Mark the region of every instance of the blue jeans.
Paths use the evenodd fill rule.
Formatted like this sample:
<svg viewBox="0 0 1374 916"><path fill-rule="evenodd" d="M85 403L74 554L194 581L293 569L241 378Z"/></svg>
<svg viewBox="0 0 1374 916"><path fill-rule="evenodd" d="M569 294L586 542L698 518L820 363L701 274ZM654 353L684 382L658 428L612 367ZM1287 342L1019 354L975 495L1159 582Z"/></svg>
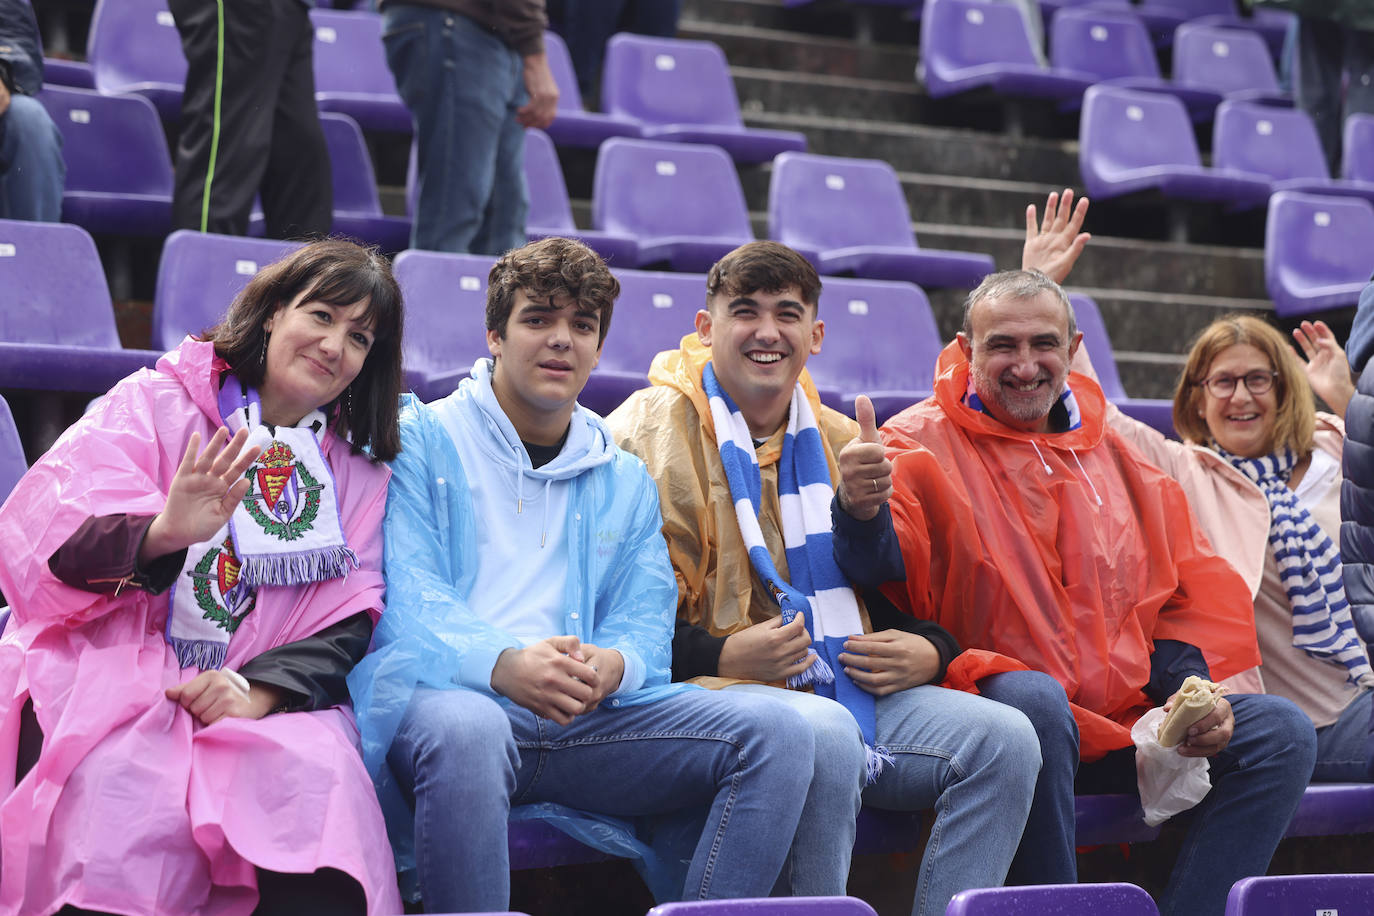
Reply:
<svg viewBox="0 0 1374 916"><path fill-rule="evenodd" d="M527 101L522 58L495 35L460 14L439 8L392 2L383 7L383 41L400 96L412 113L417 139L418 184L411 247L429 250L497 255L524 244L528 197L524 173L524 130L515 119L516 110Z"/></svg>
<svg viewBox="0 0 1374 916"><path fill-rule="evenodd" d="M960 890L1001 885L1020 838L1039 770L1039 751L1034 731L1021 713L971 694L927 685L876 698L877 739L895 758L873 785L863 788L864 758L861 735L853 718L836 702L811 694L753 685L731 687L725 693L755 692L779 699L801 712L815 733L816 771L789 858L790 893L800 896L844 894L854 839L854 820L861 803L889 810L935 810L935 819L925 850L912 909L913 916L939 916ZM1056 682L1041 673L1019 672L1028 692L1063 692Z"/></svg>
<svg viewBox="0 0 1374 916"><path fill-rule="evenodd" d="M767 699L697 690L685 691L645 705L598 709L563 727L484 694L460 688L448 690L416 689L387 758L402 790L414 801L417 868L422 898L430 912L505 911L509 905L508 815L511 805L548 802L619 817L666 814L684 808L710 809L687 871L684 899L766 896L777 878L794 835L813 768L814 746L809 728L790 709Z"/></svg>
<svg viewBox="0 0 1374 916"><path fill-rule="evenodd" d="M1374 691L1364 690L1349 703L1335 722L1317 729L1317 759L1312 778L1313 782L1368 782L1374 775L1371 771L1370 745L1371 737L1371 717L1374 713Z"/></svg>
<svg viewBox="0 0 1374 916"><path fill-rule="evenodd" d="M1235 720L1234 735L1227 748L1210 760L1211 792L1186 817L1188 829L1169 882L1158 902L1162 916L1223 916L1229 888L1242 877L1263 875L1311 777L1318 743L1310 720L1289 700L1270 695L1237 695L1229 697ZM1042 733L1041 782L1017 859L1019 877L1041 883L1075 882L1073 799L1075 788L1080 794L1137 793L1133 747L1120 749L1095 762L1079 767L1076 734L1071 755L1066 753L1067 703L1059 713L1058 707L1021 708ZM997 683L1003 674L979 682L984 694L1015 705L1030 699ZM1057 811L1039 810L1052 805Z"/></svg>
<svg viewBox="0 0 1374 916"><path fill-rule="evenodd" d="M0 119L0 218L52 222L60 222L62 197L66 172L62 152L62 136L40 102L28 96L13 95L8 109Z"/></svg>

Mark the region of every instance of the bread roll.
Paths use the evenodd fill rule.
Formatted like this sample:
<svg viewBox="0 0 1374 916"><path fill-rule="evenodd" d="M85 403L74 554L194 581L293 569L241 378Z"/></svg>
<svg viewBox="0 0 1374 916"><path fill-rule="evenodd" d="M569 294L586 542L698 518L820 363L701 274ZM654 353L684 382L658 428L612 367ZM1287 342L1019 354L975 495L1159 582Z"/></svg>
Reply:
<svg viewBox="0 0 1374 916"><path fill-rule="evenodd" d="M1157 739L1161 746L1172 747L1183 741L1192 725L1209 714L1224 691L1219 685L1191 674L1185 679L1176 696L1172 707L1159 727Z"/></svg>

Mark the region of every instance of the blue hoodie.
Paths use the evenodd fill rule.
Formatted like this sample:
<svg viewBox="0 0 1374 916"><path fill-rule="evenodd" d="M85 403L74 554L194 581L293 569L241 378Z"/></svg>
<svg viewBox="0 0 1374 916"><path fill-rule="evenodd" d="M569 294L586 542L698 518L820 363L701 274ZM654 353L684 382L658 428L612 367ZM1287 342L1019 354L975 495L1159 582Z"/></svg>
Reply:
<svg viewBox="0 0 1374 916"><path fill-rule="evenodd" d="M561 526L568 567L561 606L562 626L547 636L568 634L623 654L626 669L619 689L602 704L609 709L646 703L690 687L670 683L670 653L678 590L662 533L657 489L639 459L617 448L601 417L579 406L574 412L567 442L557 459L535 470L490 388L490 360L481 360L453 394L427 406L411 395L403 399L400 420L402 451L393 463L384 528L388 605L373 635L373 650L349 675L365 762L378 791L405 890L413 881L413 815L391 776L385 757L415 687L479 690L506 704L490 687L491 671L500 652L525 643L492 621L484 608L476 607L478 508L484 529L515 516L514 498L505 514L496 487L532 494L556 485L567 488L566 511L548 524ZM644 852L623 835L607 842L606 830L572 830L579 839L620 855ZM490 495L475 506L470 481ZM568 810L549 805L537 814L568 815ZM556 817L565 829L578 825Z"/></svg>

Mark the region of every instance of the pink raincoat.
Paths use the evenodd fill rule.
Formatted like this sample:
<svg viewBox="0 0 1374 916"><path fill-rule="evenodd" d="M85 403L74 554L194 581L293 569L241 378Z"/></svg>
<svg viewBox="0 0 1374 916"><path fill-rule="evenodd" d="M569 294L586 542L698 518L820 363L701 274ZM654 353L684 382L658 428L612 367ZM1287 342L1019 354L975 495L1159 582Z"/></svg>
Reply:
<svg viewBox="0 0 1374 916"><path fill-rule="evenodd" d="M61 584L48 570L47 559L88 517L116 513L151 514L161 510L172 477L193 431L207 441L220 423L216 405L219 377L226 368L208 343L187 341L157 364L122 381L33 467L0 510L0 589L12 605L13 617L0 649L0 914L50 914L64 905L129 914L250 914L257 902L255 866L278 872L308 873L328 866L346 872L363 885L371 914L400 912L391 852L349 709L268 715L260 720L227 718L207 727L163 694L166 688L197 676L197 669L181 670L163 633L169 597L126 588L119 596L95 594ZM383 605L380 531L389 473L330 435L322 447L335 476L344 533L363 565L346 577L306 586L259 588L256 606L231 638L226 665L233 669L271 648L307 637L362 610L376 617ZM42 755L22 781L14 785L20 709L30 696L44 736Z"/></svg>

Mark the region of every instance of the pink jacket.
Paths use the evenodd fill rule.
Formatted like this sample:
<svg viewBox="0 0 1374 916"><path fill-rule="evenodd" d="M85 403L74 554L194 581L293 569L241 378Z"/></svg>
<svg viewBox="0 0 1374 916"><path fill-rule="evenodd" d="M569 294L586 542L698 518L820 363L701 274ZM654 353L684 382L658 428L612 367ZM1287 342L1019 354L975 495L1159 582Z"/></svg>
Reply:
<svg viewBox="0 0 1374 916"><path fill-rule="evenodd" d="M52 913L66 903L87 909L144 914L250 914L257 903L255 866L279 872L310 872L326 866L347 872L365 888L370 914L400 912L391 854L373 788L358 753L356 731L347 708L271 715L261 720L225 719L206 727L162 692L199 672L180 669L163 633L168 598L129 588L117 596L91 593L60 584L47 569L47 558L91 515L158 512L190 434L199 430L205 442L220 423L215 400L223 367L209 344L188 341L157 364L120 382L28 472L0 511L0 589L12 603L13 618L0 653L0 914ZM346 577L306 586L259 589L257 606L233 635L226 665L234 668L270 648L301 639L363 610L376 617L383 606L380 529L389 473L330 436L323 447L337 481L344 532L363 565ZM45 738L41 758L21 782L14 784L19 712L30 697Z"/></svg>

